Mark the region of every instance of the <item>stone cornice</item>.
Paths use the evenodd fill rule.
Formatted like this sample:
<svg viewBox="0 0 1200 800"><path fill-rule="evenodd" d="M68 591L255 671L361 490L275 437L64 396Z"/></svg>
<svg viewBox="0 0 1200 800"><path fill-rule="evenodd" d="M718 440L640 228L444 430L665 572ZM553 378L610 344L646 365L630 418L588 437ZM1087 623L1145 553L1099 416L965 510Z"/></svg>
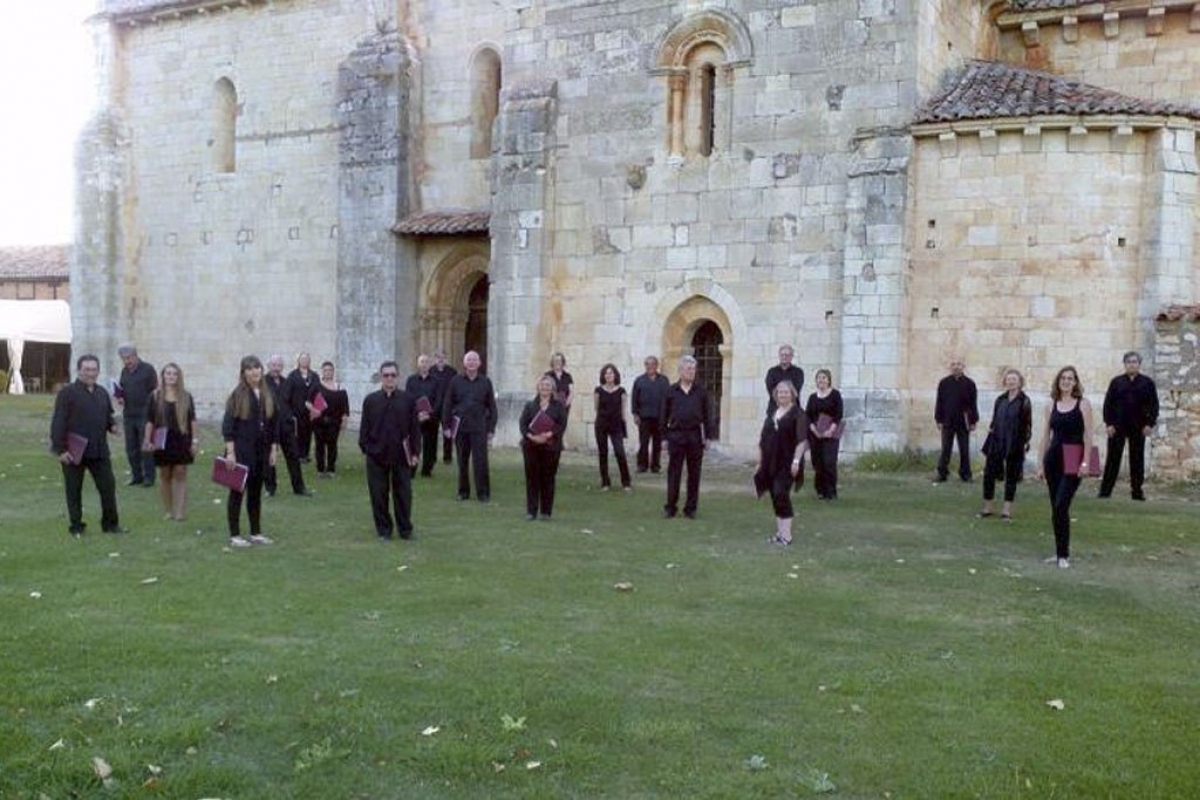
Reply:
<svg viewBox="0 0 1200 800"><path fill-rule="evenodd" d="M176 20L186 17L206 15L212 13L227 12L246 7L265 5L279 0L106 0L102 10L96 17L100 19L106 19L121 26L130 27Z"/></svg>
<svg viewBox="0 0 1200 800"><path fill-rule="evenodd" d="M1077 21L1103 21L1108 16L1115 14L1122 18L1145 17L1154 13L1173 12L1186 12L1195 15L1200 5L1196 0L1107 0L1052 7L1018 9L1011 6L996 16L995 25L1002 30L1021 29L1029 23L1037 25L1062 25L1065 18Z"/></svg>
<svg viewBox="0 0 1200 800"><path fill-rule="evenodd" d="M910 126L910 132L913 138L937 138L947 134L970 134L1010 132L1026 133L1035 129L1039 131L1060 130L1084 131L1089 130L1119 130L1140 131L1164 128L1173 128L1200 131L1200 121L1178 116L1116 115L1048 115L1044 116L1019 116L1000 118L922 123L916 123Z"/></svg>

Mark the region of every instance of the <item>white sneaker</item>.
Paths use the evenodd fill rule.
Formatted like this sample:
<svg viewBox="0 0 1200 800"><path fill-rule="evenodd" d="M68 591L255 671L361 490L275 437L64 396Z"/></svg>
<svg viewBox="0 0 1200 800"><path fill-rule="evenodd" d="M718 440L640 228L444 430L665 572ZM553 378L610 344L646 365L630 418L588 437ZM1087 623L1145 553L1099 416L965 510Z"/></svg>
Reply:
<svg viewBox="0 0 1200 800"><path fill-rule="evenodd" d="M251 542L242 536L235 536L230 538L229 543L231 547L240 548L249 547L251 546Z"/></svg>
<svg viewBox="0 0 1200 800"><path fill-rule="evenodd" d="M1066 569L1070 567L1069 559L1065 558L1057 558L1057 565L1059 569Z"/></svg>
<svg viewBox="0 0 1200 800"><path fill-rule="evenodd" d="M266 545L273 544L273 541L270 537L260 534L250 536L250 542L254 544Z"/></svg>

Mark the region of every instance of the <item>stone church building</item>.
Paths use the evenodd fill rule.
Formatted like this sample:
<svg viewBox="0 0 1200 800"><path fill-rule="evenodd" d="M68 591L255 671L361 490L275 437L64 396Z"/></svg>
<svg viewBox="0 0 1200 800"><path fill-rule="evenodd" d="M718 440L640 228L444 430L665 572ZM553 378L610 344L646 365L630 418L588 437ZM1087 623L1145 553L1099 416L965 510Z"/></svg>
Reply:
<svg viewBox="0 0 1200 800"><path fill-rule="evenodd" d="M692 352L720 408L720 449L742 457L753 452L766 400L762 379L782 343L792 343L808 376L827 366L848 403L847 451L934 446L933 391L951 356L961 355L979 384L985 418L1005 367L1020 368L1039 407L1059 366L1074 364L1097 403L1126 349L1140 349L1161 386L1191 369L1179 390L1164 388L1164 422L1155 440L1156 469L1200 467L1200 389L1195 384L1195 315L1167 310L1197 303L1200 239L1196 135L1200 122L1200 7L1192 0L131 0L99 0L95 31L99 106L80 141L72 293L77 352L97 351L113 365L117 344L132 339L151 362L179 361L202 405L214 411L235 382L240 355L305 350L335 361L357 405L385 357L411 367L420 351L480 349L501 399L501 441L515 442L515 405L529 397L552 352L562 350L584 396L573 410L572 445L587 445L591 388L602 363L615 362L630 383L646 354L659 354L672 376L677 357Z"/></svg>

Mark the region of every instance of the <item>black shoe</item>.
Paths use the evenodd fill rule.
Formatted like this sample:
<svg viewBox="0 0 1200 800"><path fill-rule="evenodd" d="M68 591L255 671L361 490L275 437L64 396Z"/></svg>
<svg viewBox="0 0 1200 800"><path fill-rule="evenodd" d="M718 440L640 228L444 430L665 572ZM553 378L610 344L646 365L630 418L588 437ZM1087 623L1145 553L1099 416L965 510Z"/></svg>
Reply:
<svg viewBox="0 0 1200 800"><path fill-rule="evenodd" d="M77 538L82 537L85 532L86 524L83 525L69 528L69 533L72 537Z"/></svg>
<svg viewBox="0 0 1200 800"><path fill-rule="evenodd" d="M139 479L132 479L125 485L130 487L135 486L139 486L143 485L143 481Z"/></svg>
<svg viewBox="0 0 1200 800"><path fill-rule="evenodd" d="M477 497L478 502L486 504L486 503L490 503L490 495L481 495Z"/></svg>
<svg viewBox="0 0 1200 800"><path fill-rule="evenodd" d="M540 517L541 521L550 521L551 519L551 514L549 513L542 513Z"/></svg>
<svg viewBox="0 0 1200 800"><path fill-rule="evenodd" d="M431 478L432 476L432 472L430 471L423 471L420 473L422 478Z"/></svg>
<svg viewBox="0 0 1200 800"><path fill-rule="evenodd" d="M377 536L381 542L388 541L392 539L392 534L389 532L385 533L378 533Z"/></svg>
<svg viewBox="0 0 1200 800"><path fill-rule="evenodd" d="M1109 499L1111 496L1111 492L1100 491L1097 495L1097 499Z"/></svg>
<svg viewBox="0 0 1200 800"><path fill-rule="evenodd" d="M672 519L676 517L676 512L665 508L662 512L662 517L666 519Z"/></svg>
<svg viewBox="0 0 1200 800"><path fill-rule="evenodd" d="M657 474L661 472L661 468L657 466L655 466L651 467L651 473Z"/></svg>
<svg viewBox="0 0 1200 800"><path fill-rule="evenodd" d="M685 518L692 520L696 519L696 511L686 511L686 509L683 513Z"/></svg>
<svg viewBox="0 0 1200 800"><path fill-rule="evenodd" d="M120 534L129 533L128 529L123 528L119 526L114 527L106 528L102 529L104 533L113 534Z"/></svg>
<svg viewBox="0 0 1200 800"><path fill-rule="evenodd" d="M411 530L406 531L401 531L399 534L399 538L403 540L411 540L415 538L415 533Z"/></svg>
<svg viewBox="0 0 1200 800"><path fill-rule="evenodd" d="M947 482L947 477L943 476L936 476L933 481L934 484L939 484Z"/></svg>
<svg viewBox="0 0 1200 800"><path fill-rule="evenodd" d="M273 489L265 489L264 492L265 493L267 497L274 497L276 493L277 492Z"/></svg>
<svg viewBox="0 0 1200 800"><path fill-rule="evenodd" d="M1139 492L1140 493L1135 493L1131 495L1131 500L1143 502L1147 499L1143 493Z"/></svg>
<svg viewBox="0 0 1200 800"><path fill-rule="evenodd" d="M533 521L537 519L537 515L532 513L527 513L525 517L527 521Z"/></svg>
<svg viewBox="0 0 1200 800"><path fill-rule="evenodd" d="M294 491L294 495L299 496L310 497L314 495L314 491L308 488L304 488L299 490Z"/></svg>
<svg viewBox="0 0 1200 800"><path fill-rule="evenodd" d="M968 477L961 477L961 481L964 483L972 483L974 479L970 476L966 476Z"/></svg>
<svg viewBox="0 0 1200 800"><path fill-rule="evenodd" d="M469 500L469 494L464 493L460 493L456 496L458 501L465 501Z"/></svg>

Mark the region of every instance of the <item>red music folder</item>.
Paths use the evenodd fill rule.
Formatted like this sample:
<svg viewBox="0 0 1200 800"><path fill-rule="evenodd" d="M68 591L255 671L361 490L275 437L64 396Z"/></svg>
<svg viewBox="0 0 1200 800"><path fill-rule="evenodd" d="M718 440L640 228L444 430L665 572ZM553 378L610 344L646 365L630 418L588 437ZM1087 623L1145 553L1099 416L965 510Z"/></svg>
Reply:
<svg viewBox="0 0 1200 800"><path fill-rule="evenodd" d="M229 469L226 459L218 457L214 459L212 474L212 481L233 491L241 493L245 491L249 470L247 466L236 463L234 469Z"/></svg>
<svg viewBox="0 0 1200 800"><path fill-rule="evenodd" d="M314 410L318 412L323 412L328 409L328 404L323 394L318 391L314 396L311 402Z"/></svg>
<svg viewBox="0 0 1200 800"><path fill-rule="evenodd" d="M817 418L815 425L817 432L824 435L832 430L831 438L839 439L842 433L844 426L844 420L836 423L830 415L824 413L820 413Z"/></svg>
<svg viewBox="0 0 1200 800"><path fill-rule="evenodd" d="M80 464L85 451L89 442L89 439L73 432L67 433L67 450L72 464Z"/></svg>
<svg viewBox="0 0 1200 800"><path fill-rule="evenodd" d="M554 421L544 410L539 410L529 424L529 432L535 435L540 435L553 432L555 427Z"/></svg>
<svg viewBox="0 0 1200 800"><path fill-rule="evenodd" d="M1084 448L1082 444L1064 444L1062 448L1063 452L1063 464L1064 474L1072 476L1080 476L1081 465L1083 458ZM1102 467L1100 463L1098 446L1092 445L1089 456L1087 473L1081 477L1100 477L1102 473Z"/></svg>
<svg viewBox="0 0 1200 800"><path fill-rule="evenodd" d="M428 397L422 395L417 397L415 404L416 410L418 413L433 414L433 407Z"/></svg>

